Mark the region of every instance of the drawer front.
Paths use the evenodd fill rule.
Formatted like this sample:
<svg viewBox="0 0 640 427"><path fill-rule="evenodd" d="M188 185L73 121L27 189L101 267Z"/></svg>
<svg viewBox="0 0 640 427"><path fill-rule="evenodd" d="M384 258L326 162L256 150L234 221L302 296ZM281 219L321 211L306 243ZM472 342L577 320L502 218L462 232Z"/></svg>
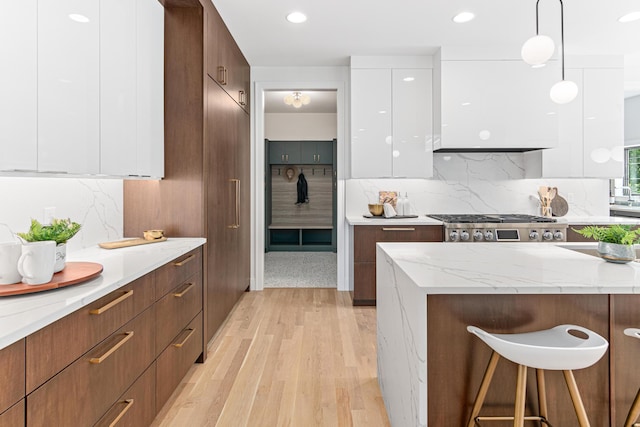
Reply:
<svg viewBox="0 0 640 427"><path fill-rule="evenodd" d="M0 414L25 396L25 340L23 339L1 350L0 351L0 386ZM0 425L5 426L1 422Z"/></svg>
<svg viewBox="0 0 640 427"><path fill-rule="evenodd" d="M23 398L22 400L7 410L3 413L0 413L0 427L25 427L25 402Z"/></svg>
<svg viewBox="0 0 640 427"><path fill-rule="evenodd" d="M354 231L354 262L374 262L376 255L376 242L443 242L443 226L388 225L386 226L355 226Z"/></svg>
<svg viewBox="0 0 640 427"><path fill-rule="evenodd" d="M156 395L156 402L158 411L162 410L161 409L195 361L203 351L203 323L201 311L190 323L160 355L157 360Z"/></svg>
<svg viewBox="0 0 640 427"><path fill-rule="evenodd" d="M154 302L155 296L153 284L153 274L148 274L77 311L30 335L26 339L27 368L27 393L29 393L67 366L98 343L103 340Z"/></svg>
<svg viewBox="0 0 640 427"><path fill-rule="evenodd" d="M202 271L202 252L200 247L166 264L156 271L156 298L159 299L165 295L170 291L196 273Z"/></svg>
<svg viewBox="0 0 640 427"><path fill-rule="evenodd" d="M108 427L112 426L121 427L142 427L151 425L155 417L156 412L155 399L155 382L156 372L155 363L150 366L122 396L118 400L100 420L95 427Z"/></svg>
<svg viewBox="0 0 640 427"><path fill-rule="evenodd" d="M200 271L176 287L156 303L156 355L161 353L171 342L202 309L202 273Z"/></svg>
<svg viewBox="0 0 640 427"><path fill-rule="evenodd" d="M155 347L154 308L150 308L125 325L27 397L27 420L29 426L42 426L46 425L59 426L92 426L112 405L117 399L153 361Z"/></svg>

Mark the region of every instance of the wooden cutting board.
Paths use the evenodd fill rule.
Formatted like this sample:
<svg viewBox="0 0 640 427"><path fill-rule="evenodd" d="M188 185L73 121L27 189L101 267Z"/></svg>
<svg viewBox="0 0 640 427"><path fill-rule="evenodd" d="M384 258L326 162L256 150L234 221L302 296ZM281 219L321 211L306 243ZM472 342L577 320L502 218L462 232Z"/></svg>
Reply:
<svg viewBox="0 0 640 427"><path fill-rule="evenodd" d="M551 201L550 205L552 210L552 216L565 216L568 212L568 205L567 200L557 194Z"/></svg>
<svg viewBox="0 0 640 427"><path fill-rule="evenodd" d="M54 274L52 280L47 283L39 285L30 285L23 283L8 285L0 285L0 297L5 296L11 296L50 290L81 283L97 277L104 270L101 264L89 262L66 262L65 268L61 271Z"/></svg>
<svg viewBox="0 0 640 427"><path fill-rule="evenodd" d="M108 242L99 243L99 247L107 249L113 249L134 246L147 244L161 242L168 240L165 236L161 238L152 240L147 240L142 238L138 238L126 239L118 241Z"/></svg>

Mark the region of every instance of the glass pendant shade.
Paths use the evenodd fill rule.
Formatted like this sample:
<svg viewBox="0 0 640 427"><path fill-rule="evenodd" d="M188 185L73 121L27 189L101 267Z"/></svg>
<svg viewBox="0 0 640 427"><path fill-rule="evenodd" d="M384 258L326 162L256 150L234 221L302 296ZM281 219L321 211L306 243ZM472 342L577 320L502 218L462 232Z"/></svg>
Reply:
<svg viewBox="0 0 640 427"><path fill-rule="evenodd" d="M521 56L526 63L530 65L538 65L543 64L550 59L554 52L555 48L554 42L550 37L543 35L536 35L536 36L529 38L522 47L521 52Z"/></svg>
<svg viewBox="0 0 640 427"><path fill-rule="evenodd" d="M578 86L573 81L563 80L553 85L550 91L550 97L552 101L558 104L565 104L570 102L574 100L578 93Z"/></svg>
<svg viewBox="0 0 640 427"><path fill-rule="evenodd" d="M292 94L285 96L283 100L286 105L290 105L296 108L300 108L304 105L310 104L310 99L309 95L303 94L300 92L294 92Z"/></svg>

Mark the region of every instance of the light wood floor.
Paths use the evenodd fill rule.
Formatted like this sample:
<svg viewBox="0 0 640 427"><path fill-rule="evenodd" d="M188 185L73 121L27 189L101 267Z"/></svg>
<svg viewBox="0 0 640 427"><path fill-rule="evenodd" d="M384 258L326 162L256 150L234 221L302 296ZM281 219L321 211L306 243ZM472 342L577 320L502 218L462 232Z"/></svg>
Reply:
<svg viewBox="0 0 640 427"><path fill-rule="evenodd" d="M219 334L210 344L208 358L205 364L194 365L179 388L157 417L153 426L223 427L260 426L332 426L389 426L377 379L376 368L375 307L352 307L349 293L328 289L268 289L264 291L245 293Z"/></svg>

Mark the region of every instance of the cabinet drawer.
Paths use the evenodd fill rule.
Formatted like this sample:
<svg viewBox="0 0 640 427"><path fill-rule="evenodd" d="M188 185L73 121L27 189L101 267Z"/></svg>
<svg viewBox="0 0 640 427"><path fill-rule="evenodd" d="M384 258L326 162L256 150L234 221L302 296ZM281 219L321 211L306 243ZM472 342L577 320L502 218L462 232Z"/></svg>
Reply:
<svg viewBox="0 0 640 427"><path fill-rule="evenodd" d="M25 427L25 403L24 399L7 410L3 413L0 414L0 426L5 427Z"/></svg>
<svg viewBox="0 0 640 427"><path fill-rule="evenodd" d="M354 262L375 262L377 242L443 242L443 227L438 225L421 226L409 225L405 226L399 225L390 225L386 226L354 226Z"/></svg>
<svg viewBox="0 0 640 427"><path fill-rule="evenodd" d="M198 272L184 282L179 285L157 302L156 307L156 354L159 354L185 327L196 315L202 308L202 273Z"/></svg>
<svg viewBox="0 0 640 427"><path fill-rule="evenodd" d="M1 350L0 351L0 385L0 414L25 396L25 340L21 340ZM0 425L5 426L1 422Z"/></svg>
<svg viewBox="0 0 640 427"><path fill-rule="evenodd" d="M156 271L156 298L159 299L197 272L202 270L202 256L201 249L198 248L166 264Z"/></svg>
<svg viewBox="0 0 640 427"><path fill-rule="evenodd" d="M93 425L117 399L153 361L155 348L154 331L155 309L150 308L125 325L27 397L27 420L29 426L86 426ZM46 353L38 355L43 360Z"/></svg>
<svg viewBox="0 0 640 427"><path fill-rule="evenodd" d="M122 427L138 427L149 426L153 422L156 413L155 400L155 379L156 373L155 364L152 364L118 400L100 420L95 427L109 427L113 426Z"/></svg>
<svg viewBox="0 0 640 427"><path fill-rule="evenodd" d="M158 412L166 402L190 368L195 362L203 350L202 312L200 312L189 324L160 355L157 360L156 393L156 403Z"/></svg>
<svg viewBox="0 0 640 427"><path fill-rule="evenodd" d="M30 335L26 339L27 366L26 371L27 393L32 391L86 352L97 343L104 339L152 304L155 299L153 283L153 274L148 274L42 329Z"/></svg>

